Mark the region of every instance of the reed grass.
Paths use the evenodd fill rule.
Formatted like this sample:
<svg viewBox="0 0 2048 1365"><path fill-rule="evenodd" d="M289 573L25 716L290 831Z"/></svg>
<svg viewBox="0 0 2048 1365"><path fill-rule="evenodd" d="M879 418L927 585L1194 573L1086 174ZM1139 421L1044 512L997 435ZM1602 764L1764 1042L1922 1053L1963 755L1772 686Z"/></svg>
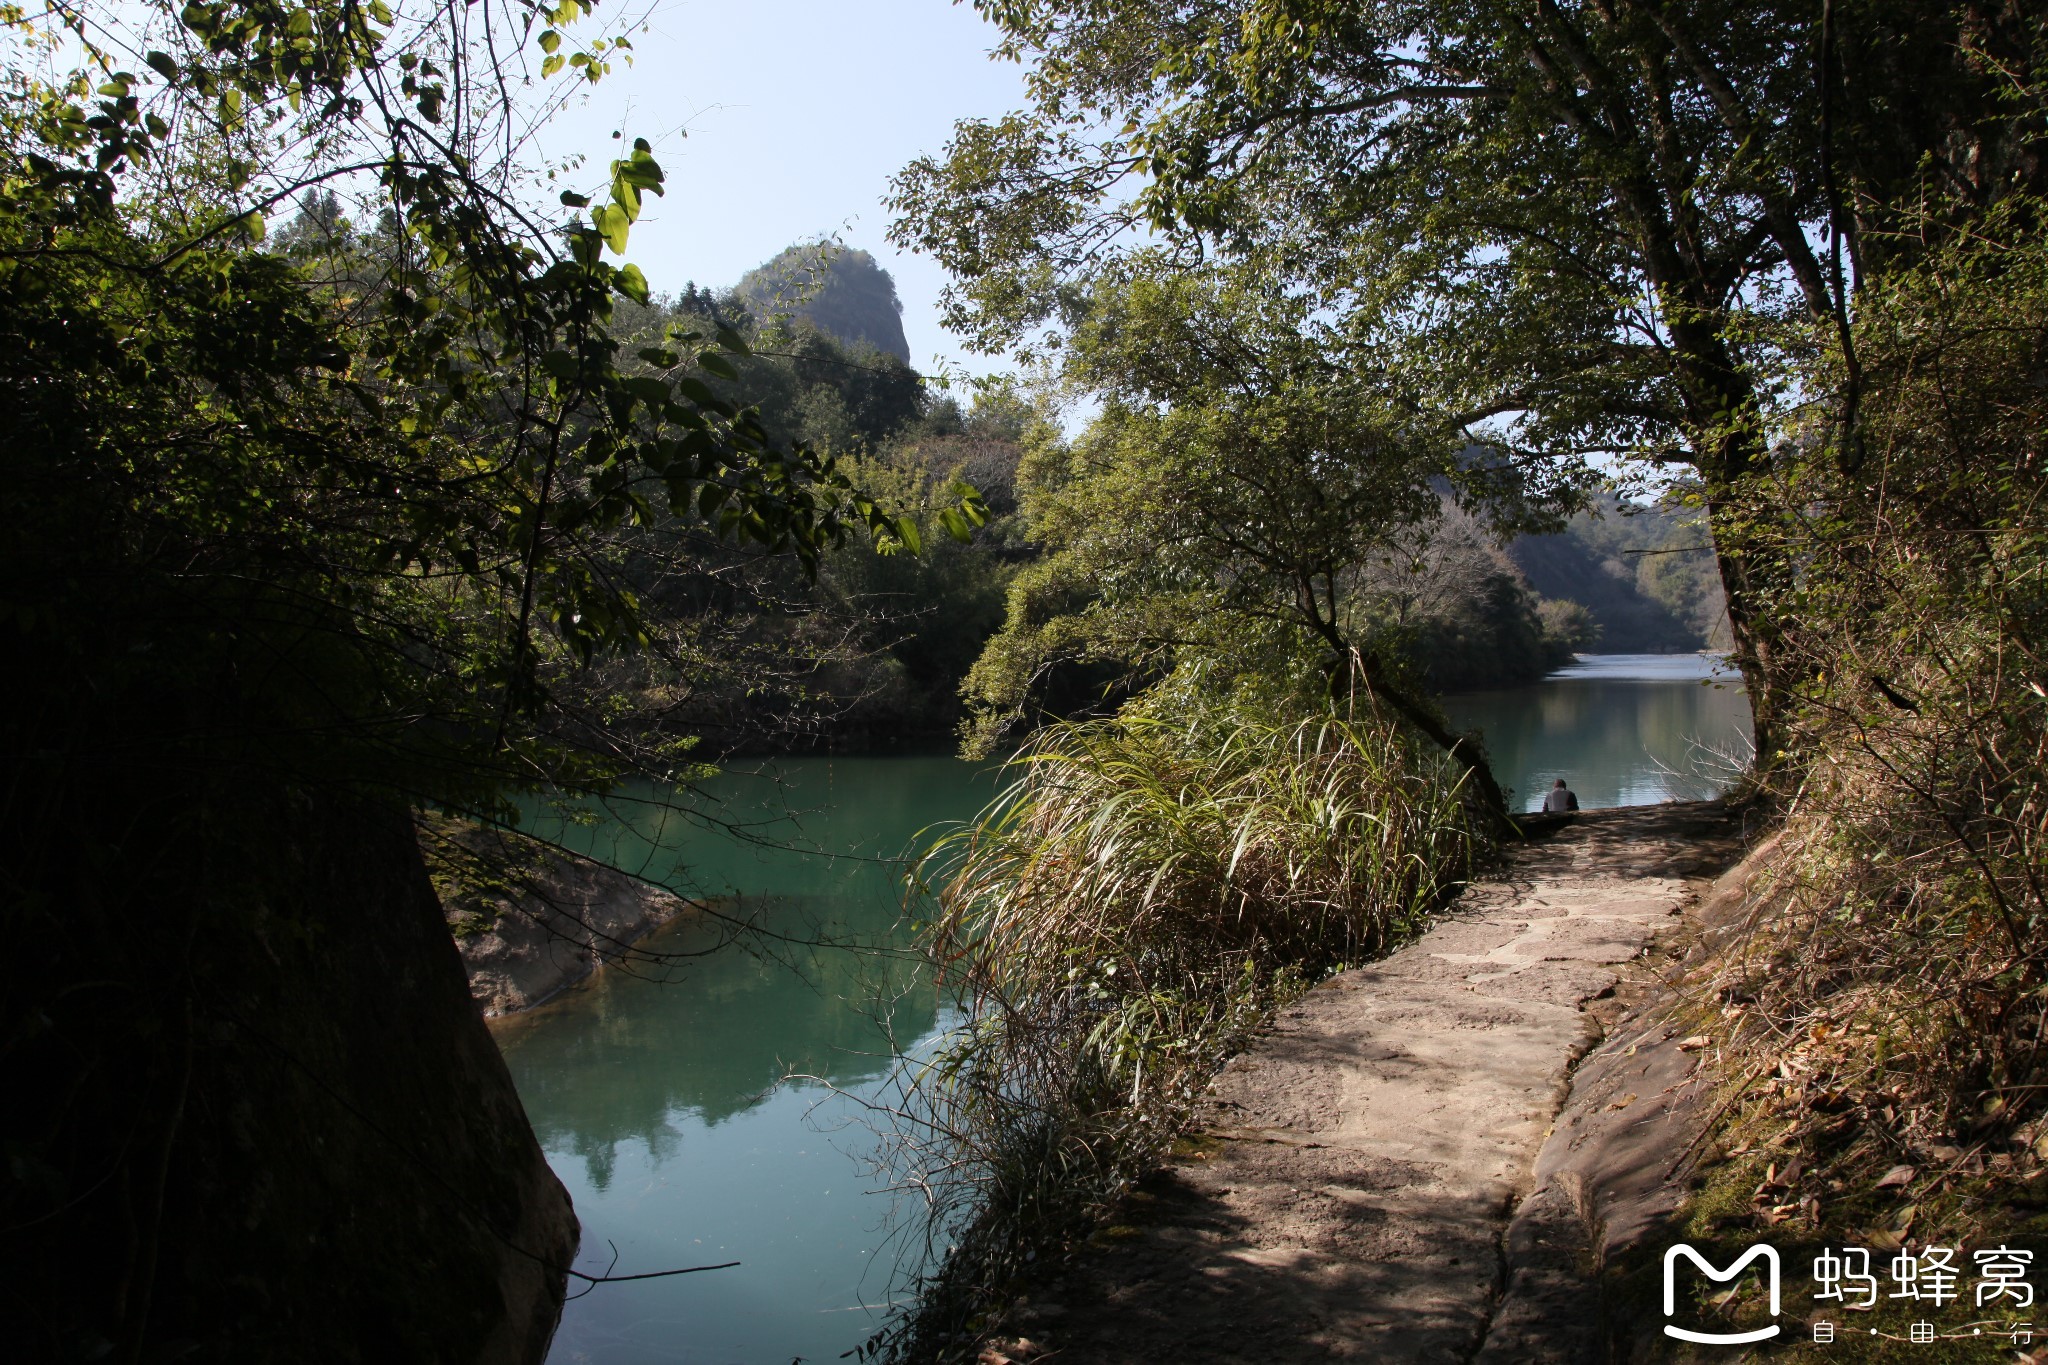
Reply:
<svg viewBox="0 0 2048 1365"><path fill-rule="evenodd" d="M1698 1030L1714 1037L1728 1091L1701 1150L1721 1153L1690 1231L1750 1240L1759 1229L1865 1246L2048 1236L2048 782L2048 478L2040 434L2048 428L2048 250L2042 205L2016 200L1968 235L1932 234L1941 246L1858 295L1862 361L1869 384L1854 466L1800 457L1772 467L1756 505L1777 510L1744 532L1801 571L1780 589L1773 667L1781 682L1780 751L1768 779L1782 804L1781 830L1751 888L1751 932L1720 945L1699 989ZM1804 448L1824 451L1829 432L1807 430Z"/></svg>
<svg viewBox="0 0 2048 1365"><path fill-rule="evenodd" d="M1215 1069L1280 1002L1332 970L1385 952L1463 880L1478 846L1461 799L1459 775L1387 727L1328 717L1295 724L1225 707L1190 719L1133 711L1113 720L1053 725L1014 761L1017 778L979 819L932 848L925 868L946 870L926 944L961 1010L961 1025L933 1059L909 1078L894 1157L897 1177L922 1195L933 1268L921 1278L917 1303L863 1348L866 1359L967 1360L1031 1270L1077 1245L1186 1128Z"/></svg>

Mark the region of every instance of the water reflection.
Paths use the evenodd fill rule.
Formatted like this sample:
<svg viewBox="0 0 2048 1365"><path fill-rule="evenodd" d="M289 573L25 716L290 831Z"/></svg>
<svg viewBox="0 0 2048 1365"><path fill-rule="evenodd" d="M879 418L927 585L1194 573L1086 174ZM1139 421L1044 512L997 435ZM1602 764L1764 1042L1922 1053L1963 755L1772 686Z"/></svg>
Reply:
<svg viewBox="0 0 2048 1365"><path fill-rule="evenodd" d="M551 1152L573 1153L587 1162L594 1185L605 1187L618 1143L638 1139L660 1160L671 1155L676 1123L719 1123L763 1102L766 1092L791 1071L818 1075L837 1087L856 1087L880 1079L890 1065L890 1038L913 1040L932 1030L936 997L887 931L896 917L893 905L864 925L833 918L849 905L820 898L787 898L767 907L774 923L807 933L855 931L868 946L856 951L756 944L754 952L774 950L776 957L752 957L744 946L651 975L676 977L669 987L614 971L539 1013L501 1025L500 1042L519 1059L521 1095L543 1143ZM707 933L688 925L672 927L641 945L655 952L689 951Z"/></svg>
<svg viewBox="0 0 2048 1365"><path fill-rule="evenodd" d="M1750 713L1737 673L1717 656L1690 655L1582 655L1574 665L1530 687L1450 696L1444 703L1455 724L1482 729L1494 768L1516 809L1535 809L1556 778L1563 777L1588 808L1656 803L1664 800L1705 798L1724 790L1750 749Z"/></svg>
<svg viewBox="0 0 2048 1365"><path fill-rule="evenodd" d="M901 854L922 828L971 816L994 793L994 776L947 758L781 760L769 776L722 778L712 789L749 827L740 837L648 799L616 803L610 819L592 826L536 821L536 827L627 869L677 883L782 937L736 945L650 973L667 982L610 971L538 1011L502 1022L497 1031L529 1115L585 1226L581 1271L604 1271L617 1248L619 1274L739 1259L738 1270L603 1287L568 1308L549 1360L559 1362L831 1360L863 1339L880 1320L864 1303L886 1289L887 1273L871 1273L889 1208L864 1177L861 1157L874 1146L861 1101L876 1092L894 1054L935 1030L937 993L920 974L899 928ZM714 925L679 921L642 945L671 955L701 951L725 937ZM758 845L760 837L795 841L813 852ZM815 1074L821 1081L775 1084L790 1072Z"/></svg>
<svg viewBox="0 0 2048 1365"><path fill-rule="evenodd" d="M862 1103L876 1094L894 1051L927 1040L937 1024L935 993L901 949L896 855L925 827L971 816L995 793L996 776L943 757L783 761L771 779L727 777L712 788L749 827L737 836L694 821L644 790L593 825L556 824L550 832L619 866L678 884L786 937L681 963L667 984L610 972L540 1011L502 1023L499 1035L530 1117L585 1226L579 1270L622 1274L738 1260L738 1270L606 1286L568 1306L549 1359L556 1363L832 1361L879 1325L891 1254L881 1243L890 1207L864 1176L860 1158L875 1147ZM1698 656L1592 656L1533 687L1449 699L1460 724L1483 726L1499 774L1528 804L1561 775L1590 807L1706 794L1697 745L1736 747L1748 737L1748 708L1733 678ZM709 948L722 936L713 926L683 921L647 944L677 955ZM758 845L755 839L797 840L810 854ZM812 1072L824 1081L775 1085L788 1072Z"/></svg>

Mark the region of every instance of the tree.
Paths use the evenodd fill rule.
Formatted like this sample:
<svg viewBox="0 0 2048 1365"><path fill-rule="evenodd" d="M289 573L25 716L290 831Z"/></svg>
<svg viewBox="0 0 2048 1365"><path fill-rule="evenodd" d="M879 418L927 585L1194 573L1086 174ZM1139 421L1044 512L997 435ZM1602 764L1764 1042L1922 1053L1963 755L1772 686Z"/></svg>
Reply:
<svg viewBox="0 0 2048 1365"><path fill-rule="evenodd" d="M479 156L517 134L515 103L475 98L487 86L504 95L530 60L543 80L567 71L593 81L630 45L600 36L576 51L524 9L426 5L405 17L349 4L305 8L221 4L142 14L121 48L66 9L10 18L28 53L76 42L102 80L13 69L6 118L6 205L0 214L15 411L12 492L44 518L122 528L93 546L94 575L71 570L83 542L23 543L14 622L29 649L102 638L95 616L165 591L232 624L245 611L274 626L280 597L298 604L291 629L328 635L375 679L371 693L343 705L328 734L385 747L395 788L431 793L421 765L449 760L465 785L493 749L518 783L577 766L573 747L542 753L543 659L646 643L638 601L608 570L606 539L684 507L717 534L792 555L807 569L856 529L892 548L919 544L918 529L857 490L832 454L774 440L757 414L716 390L748 348L731 328L672 329L632 351L613 315L649 301L639 269L610 261L664 175L643 141L611 164L602 201L565 189L553 214L519 196L527 167ZM251 250L271 209L311 190L280 255ZM329 182L362 195L379 229L349 232ZM433 697L415 696L395 678L436 679ZM127 49L145 52L141 75L116 65ZM87 586L104 573L127 585L112 595ZM979 512L941 512L956 535Z"/></svg>
<svg viewBox="0 0 2048 1365"><path fill-rule="evenodd" d="M1529 489L1504 466L1468 459L1454 442L1416 430L1369 381L1333 362L1329 343L1308 302L1248 286L1230 274L1161 269L1157 258L1141 255L1104 272L1072 337L1068 371L1074 383L1101 397L1104 409L1070 450L1046 441L1023 473L1023 501L1032 532L1047 552L1012 585L1007 623L968 678L967 690L980 709L977 743L984 748L1039 701L1037 691L1063 663L1112 661L1136 678L1199 662L1239 674L1317 668L1332 702L1388 707L1469 767L1481 805L1505 819L1505 804L1475 738L1453 733L1434 709L1409 694L1364 634L1357 580L1396 538L1439 515L1441 483L1511 518Z"/></svg>
<svg viewBox="0 0 2048 1365"><path fill-rule="evenodd" d="M1442 693L1506 686L1537 679L1570 659L1573 648L1591 642L1591 616L1575 601L1542 601L1528 588L1508 554L1474 517L1448 506L1439 517L1396 539L1360 571L1351 589L1361 634L1377 652L1400 661L1403 673Z"/></svg>
<svg viewBox="0 0 2048 1365"><path fill-rule="evenodd" d="M747 339L748 353L731 357L734 378L706 377L712 391L737 406L755 409L773 444L830 453L868 494L908 515L943 520L966 484L976 488L989 518L971 544L938 536L913 557L854 540L826 552L811 575L797 559L726 539L692 509L673 510L619 537L630 550L611 567L612 578L632 591L655 638L650 646L587 671L572 663L557 671L557 700L571 687L615 713L631 697L631 713L664 732L700 736L707 745L747 748L888 743L946 735L958 717L958 682L1001 614L1003 580L1014 552L1004 537L1016 451L1008 438L986 432L985 404L966 420L949 400L931 401L919 377L897 358L841 341L801 320L762 319L709 295L621 307L629 350L672 329L710 331L723 316Z"/></svg>
<svg viewBox="0 0 2048 1365"><path fill-rule="evenodd" d="M1655 2L1208 0L1164 10L1123 0L988 2L979 7L1006 32L1002 54L1033 65L1033 106L998 121L960 124L945 157L915 162L897 182L898 239L937 255L955 275L950 320L995 347L1061 316L1126 233L1156 233L1185 261L1219 254L1312 297L1430 413L1534 456L1573 458L1606 451L1694 467L1713 518L1731 625L1768 755L1778 707L1777 626L1761 608L1785 587L1790 566L1744 536L1747 478L1764 466L1780 379L1768 331L1787 317L1833 329L1848 361L1832 445L1847 468L1857 463L1859 377L1850 322L1856 282L1916 250L1910 235L1884 231L1923 183L1939 190L1962 218L2048 175L2037 126L2002 94L2008 75L2040 68L2038 17L1952 3L1751 5Z"/></svg>
<svg viewBox="0 0 2048 1365"><path fill-rule="evenodd" d="M0 931L16 946L0 967L8 1107L0 1201L6 1348L26 1358L152 1359L185 1350L221 1360L520 1357L544 1348L575 1227L472 1008L405 816L410 805L505 817L512 792L669 772L678 752L557 705L564 664L662 643L642 599L615 572L635 533L685 510L708 534L815 565L850 537L915 547L918 528L856 487L833 454L776 445L754 414L714 390L747 349L737 334L674 332L629 351L618 317L650 293L639 270L615 260L662 172L645 142L625 142L599 183L536 203L550 169L522 166L522 81L596 79L627 45L565 31L588 4L193 3L156 2L107 13L0 6L9 41L0 78L0 493L0 636L18 667L0 741ZM280 252L259 249L268 216L319 187L320 193ZM351 1266L351 1297L330 1296L334 1263ZM978 505L940 510L963 535Z"/></svg>

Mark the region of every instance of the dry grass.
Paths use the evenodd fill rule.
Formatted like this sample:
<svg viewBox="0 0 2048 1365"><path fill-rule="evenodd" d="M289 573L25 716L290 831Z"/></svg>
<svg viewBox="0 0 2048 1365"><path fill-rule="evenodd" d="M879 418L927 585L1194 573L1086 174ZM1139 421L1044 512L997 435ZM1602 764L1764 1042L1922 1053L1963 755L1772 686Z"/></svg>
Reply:
<svg viewBox="0 0 2048 1365"><path fill-rule="evenodd" d="M1292 725L1228 710L1188 720L1146 714L1050 728L1017 763L1018 779L979 821L933 850L931 865L951 868L928 943L963 1012L960 1026L941 1053L909 1082L896 1174L924 1194L936 1264L922 1284L919 1306L868 1345L868 1356L921 1361L967 1358L1027 1272L1082 1239L1185 1127L1212 1072L1277 1004L1334 968L1381 953L1462 880L1474 850L1453 774L1387 729L1330 718Z"/></svg>
<svg viewBox="0 0 2048 1365"><path fill-rule="evenodd" d="M1771 871L1755 885L1757 931L1719 964L1708 993L1733 1095L1712 1137L1718 1158L1692 1208L1689 1236L1776 1229L1772 1240L1869 1246L1982 1245L2048 1233L2048 803L2048 486L2042 434L2048 430L2048 248L2029 220L1929 257L1927 265L1866 293L1857 318L1871 379L1861 453L1847 465L1819 442L1816 458L1786 461L1765 503L1785 511L1751 530L1799 568L1779 602L1775 665L1790 701L1779 786L1784 822Z"/></svg>

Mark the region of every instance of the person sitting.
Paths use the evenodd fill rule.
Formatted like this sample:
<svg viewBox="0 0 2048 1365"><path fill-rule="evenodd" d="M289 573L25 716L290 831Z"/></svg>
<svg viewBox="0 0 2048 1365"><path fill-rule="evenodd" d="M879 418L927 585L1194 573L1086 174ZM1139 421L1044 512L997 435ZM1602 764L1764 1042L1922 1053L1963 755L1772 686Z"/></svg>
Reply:
<svg viewBox="0 0 2048 1365"><path fill-rule="evenodd" d="M1545 799L1542 810L1546 813L1562 813L1576 811L1580 808L1578 798L1567 786L1566 781L1559 777Z"/></svg>

